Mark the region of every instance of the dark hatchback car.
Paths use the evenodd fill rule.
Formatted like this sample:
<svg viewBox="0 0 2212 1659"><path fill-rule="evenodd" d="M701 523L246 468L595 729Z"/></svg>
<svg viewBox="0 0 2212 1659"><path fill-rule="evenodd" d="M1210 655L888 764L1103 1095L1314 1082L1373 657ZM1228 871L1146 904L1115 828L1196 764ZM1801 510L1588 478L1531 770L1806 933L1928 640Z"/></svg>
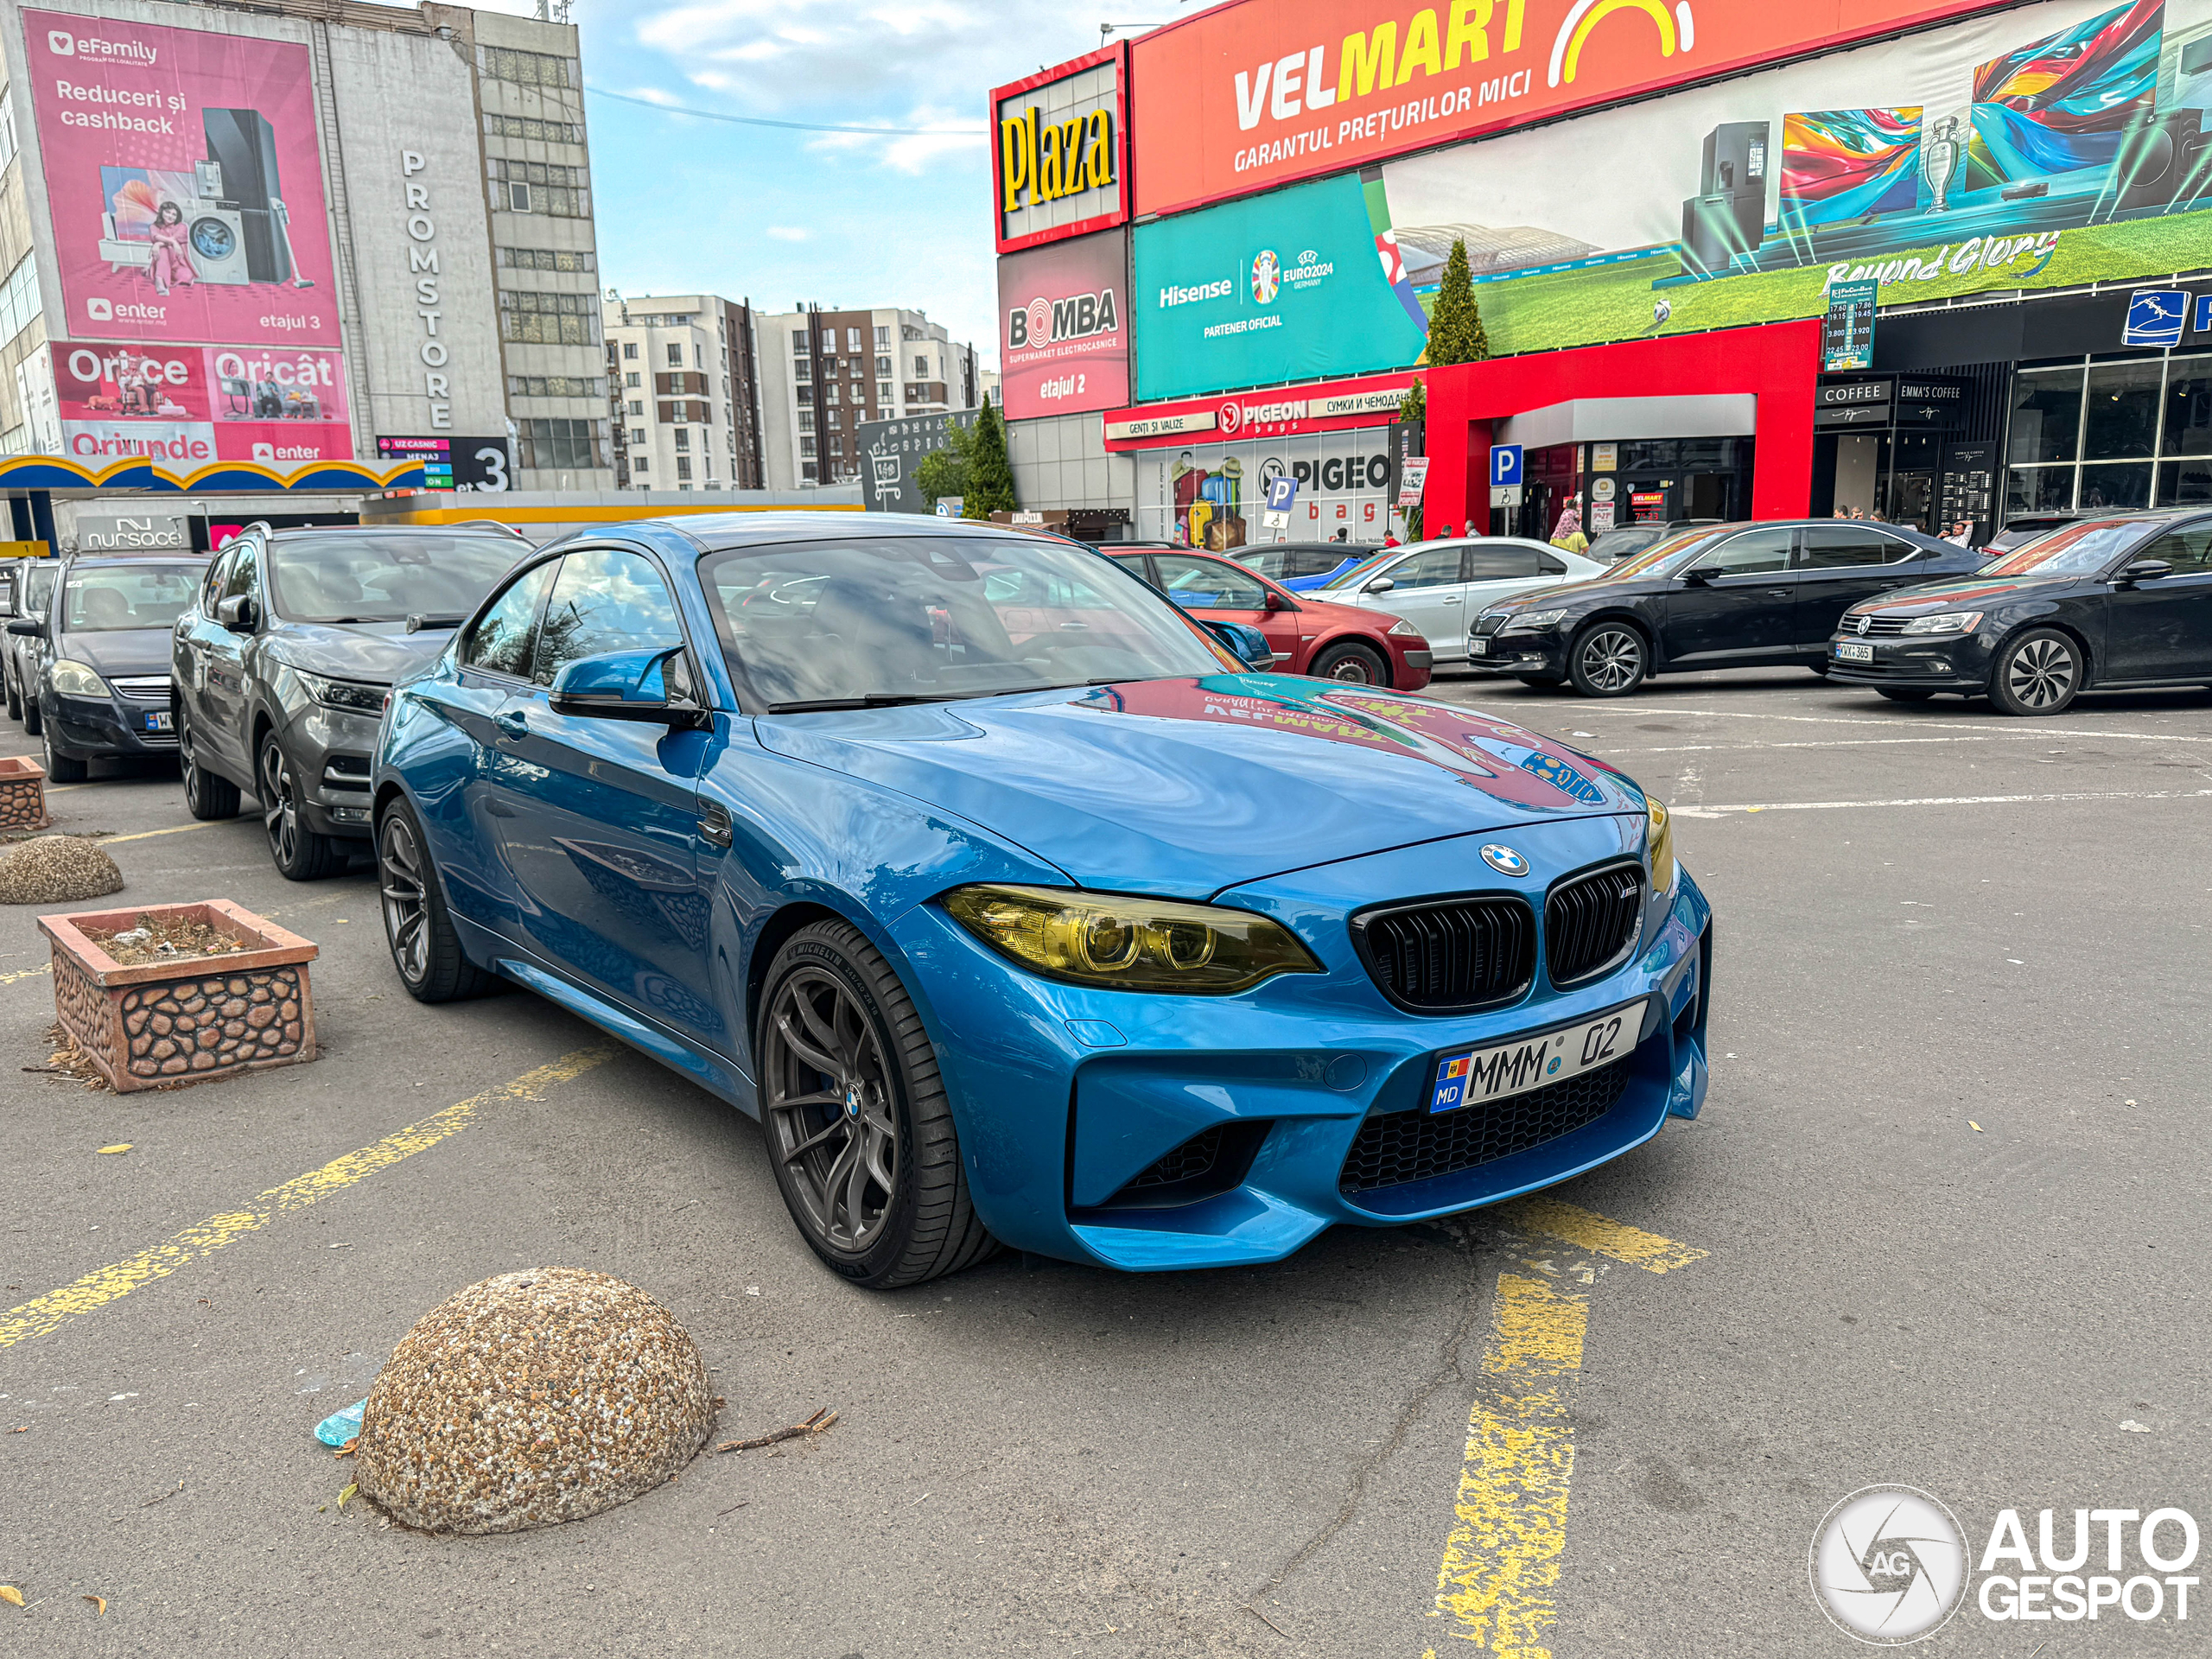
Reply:
<svg viewBox="0 0 2212 1659"><path fill-rule="evenodd" d="M0 634L0 688L3 688L8 715L22 721L29 735L40 735L37 708L31 677L35 669L38 649L37 634ZM60 561L48 557L13 561L14 588L9 615L13 619L42 622L48 607Z"/></svg>
<svg viewBox="0 0 2212 1659"><path fill-rule="evenodd" d="M1894 702L1920 702L1942 693L1987 697L1998 709L2013 715L2055 715L2083 690L2212 685L2212 512L2199 509L2080 518L2003 553L1969 578L1912 588L1854 607L1841 619L1831 645L1831 680L1870 686Z"/></svg>
<svg viewBox="0 0 2212 1659"><path fill-rule="evenodd" d="M188 811L201 820L235 817L245 791L259 802L275 865L286 878L306 880L334 874L370 835L369 783L380 714L390 686L437 654L484 594L531 546L512 531L401 527L270 530L252 526L219 552L165 645L163 697L173 697Z"/></svg>
<svg viewBox="0 0 2212 1659"><path fill-rule="evenodd" d="M1980 568L1984 556L1903 525L1809 519L1717 524L1685 530L1590 581L1551 588L1484 609L1471 623L1467 666L1479 673L1511 675L1540 687L1569 683L1586 696L1628 696L1656 673L1798 664L1827 672L1830 635L1844 611L1876 594Z"/></svg>
<svg viewBox="0 0 2212 1659"><path fill-rule="evenodd" d="M176 750L168 691L168 638L176 618L187 608L207 566L205 559L138 556L70 557L61 565L45 617L16 619L7 625L10 637L34 643L34 653L22 664L27 713L35 707L48 776L57 782L82 781L92 758L167 757Z"/></svg>

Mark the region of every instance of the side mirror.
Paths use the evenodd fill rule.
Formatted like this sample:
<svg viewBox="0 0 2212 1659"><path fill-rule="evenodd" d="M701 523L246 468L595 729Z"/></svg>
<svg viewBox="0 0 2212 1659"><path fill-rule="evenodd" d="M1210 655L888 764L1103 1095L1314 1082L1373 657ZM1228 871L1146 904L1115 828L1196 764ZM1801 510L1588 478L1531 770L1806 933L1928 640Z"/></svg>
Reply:
<svg viewBox="0 0 2212 1659"><path fill-rule="evenodd" d="M1364 584L1362 592L1370 594L1386 593L1394 589L1396 584L1391 577L1378 575Z"/></svg>
<svg viewBox="0 0 2212 1659"><path fill-rule="evenodd" d="M671 700L666 694L665 664L681 653L683 646L604 653L572 661L558 671L548 699L553 711L565 715L632 721L681 728L702 728L711 722L705 711L688 702Z"/></svg>
<svg viewBox="0 0 2212 1659"><path fill-rule="evenodd" d="M2158 559L2142 559L2130 562L2120 573L2119 581L2130 583L2164 577L2171 574L2173 567L2170 562Z"/></svg>
<svg viewBox="0 0 2212 1659"><path fill-rule="evenodd" d="M1291 606L1281 595L1269 588L1265 593L1262 608L1268 613L1280 613L1290 609Z"/></svg>
<svg viewBox="0 0 2212 1659"><path fill-rule="evenodd" d="M1683 573L1681 579L1686 584L1700 586L1708 585L1714 581L1719 573L1713 566L1697 566Z"/></svg>
<svg viewBox="0 0 2212 1659"><path fill-rule="evenodd" d="M7 621L7 632L11 635L28 638L42 638L45 631L41 623L36 618L18 618Z"/></svg>
<svg viewBox="0 0 2212 1659"><path fill-rule="evenodd" d="M233 633L250 634L257 629L260 619L257 603L251 595L234 595L219 600L216 611L216 619L222 626Z"/></svg>
<svg viewBox="0 0 2212 1659"><path fill-rule="evenodd" d="M1231 622L1194 619L1252 671L1268 671L1274 667L1274 655L1271 645L1261 632L1246 625Z"/></svg>

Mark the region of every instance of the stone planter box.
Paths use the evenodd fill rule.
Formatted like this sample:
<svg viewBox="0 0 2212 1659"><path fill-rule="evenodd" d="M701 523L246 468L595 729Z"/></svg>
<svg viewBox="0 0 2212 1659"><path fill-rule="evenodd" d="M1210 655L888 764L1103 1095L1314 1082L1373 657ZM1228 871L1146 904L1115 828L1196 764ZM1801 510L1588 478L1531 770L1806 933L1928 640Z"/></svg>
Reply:
<svg viewBox="0 0 2212 1659"><path fill-rule="evenodd" d="M0 758L0 833L48 829L51 822L47 810L44 789L46 773L41 762L30 757Z"/></svg>
<svg viewBox="0 0 2212 1659"><path fill-rule="evenodd" d="M39 925L51 938L55 1002L60 1021L110 1084L121 1092L231 1075L263 1067L304 1063L317 1058L308 966L318 953L316 945L232 903L211 901L39 917ZM136 926L140 917L202 921L244 941L248 948L234 954L131 966L118 963L86 934L88 929L109 937Z"/></svg>

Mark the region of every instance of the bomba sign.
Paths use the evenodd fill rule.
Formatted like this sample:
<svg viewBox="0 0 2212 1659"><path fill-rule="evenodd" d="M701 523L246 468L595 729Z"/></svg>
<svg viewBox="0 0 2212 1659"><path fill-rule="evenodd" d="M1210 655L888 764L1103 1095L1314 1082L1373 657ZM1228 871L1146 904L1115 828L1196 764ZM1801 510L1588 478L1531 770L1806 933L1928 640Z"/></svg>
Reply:
<svg viewBox="0 0 2212 1659"><path fill-rule="evenodd" d="M1128 401L1128 339L1124 320L1127 232L1114 231L1004 256L999 262L1003 404L1008 419L1106 410Z"/></svg>

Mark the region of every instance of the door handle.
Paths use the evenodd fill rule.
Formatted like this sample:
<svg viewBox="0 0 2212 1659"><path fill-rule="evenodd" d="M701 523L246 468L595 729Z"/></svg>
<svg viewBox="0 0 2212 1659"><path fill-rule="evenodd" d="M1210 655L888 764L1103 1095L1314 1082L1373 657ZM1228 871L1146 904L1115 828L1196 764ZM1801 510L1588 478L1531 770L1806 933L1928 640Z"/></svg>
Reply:
<svg viewBox="0 0 2212 1659"><path fill-rule="evenodd" d="M1795 589L1789 588L1765 589L1766 596L1777 597L1788 597L1793 595Z"/></svg>
<svg viewBox="0 0 2212 1659"><path fill-rule="evenodd" d="M502 735L518 740L528 736L528 725L524 715L519 710L501 711L493 716L492 723Z"/></svg>
<svg viewBox="0 0 2212 1659"><path fill-rule="evenodd" d="M727 810L718 803L709 802L702 808L699 817L700 835L704 841L715 847L728 848L733 842L733 826L730 816Z"/></svg>

